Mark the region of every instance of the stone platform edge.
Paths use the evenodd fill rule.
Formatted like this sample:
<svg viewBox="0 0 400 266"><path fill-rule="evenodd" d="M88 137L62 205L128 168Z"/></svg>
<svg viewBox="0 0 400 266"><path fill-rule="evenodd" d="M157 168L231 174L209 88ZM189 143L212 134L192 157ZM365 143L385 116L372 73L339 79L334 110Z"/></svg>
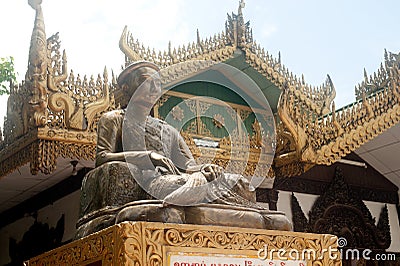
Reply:
<svg viewBox="0 0 400 266"><path fill-rule="evenodd" d="M301 254L303 250L314 250L315 254L311 259L307 259L306 265L341 265L340 254L337 248L337 237L329 234L315 234L283 231L216 226L185 224L171 224L152 222L123 222L60 247L37 256L25 262L25 266L64 265L133 265L137 266L158 265L169 265L169 254L211 254L232 256L237 255L257 258L259 250L267 247L269 251L282 249L296 253ZM274 252L273 257L267 256L268 259L277 259Z"/></svg>

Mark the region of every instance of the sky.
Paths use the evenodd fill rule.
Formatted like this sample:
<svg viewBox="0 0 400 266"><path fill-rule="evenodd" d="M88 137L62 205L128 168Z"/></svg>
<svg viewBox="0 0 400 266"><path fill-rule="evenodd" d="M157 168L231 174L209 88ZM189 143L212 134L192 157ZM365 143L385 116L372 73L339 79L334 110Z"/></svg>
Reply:
<svg viewBox="0 0 400 266"><path fill-rule="evenodd" d="M337 108L355 101L354 87L363 80L363 68L370 74L377 70L383 60L384 49L398 54L400 50L399 18L400 0L337 0L333 1L313 0L247 0L243 13L253 30L253 37L258 44L275 57L281 52L281 61L290 71L299 76L303 74L307 83L317 86L324 82L328 73L331 77L337 93L335 102ZM141 43L148 47L163 51L167 49L169 40L174 48L195 41L197 28L202 38L206 38L224 30L227 13L237 13L239 0L114 0L43 0L42 6L46 28L47 37L59 32L62 49L66 50L68 61L68 69L80 75L96 76L106 68L118 75L124 62L124 56L118 46L120 36L125 25ZM14 56L18 81L23 80L27 68L29 47L35 12L28 4L28 0L0 0L1 22L0 57ZM6 104L7 96L0 96L0 126L6 113Z"/></svg>

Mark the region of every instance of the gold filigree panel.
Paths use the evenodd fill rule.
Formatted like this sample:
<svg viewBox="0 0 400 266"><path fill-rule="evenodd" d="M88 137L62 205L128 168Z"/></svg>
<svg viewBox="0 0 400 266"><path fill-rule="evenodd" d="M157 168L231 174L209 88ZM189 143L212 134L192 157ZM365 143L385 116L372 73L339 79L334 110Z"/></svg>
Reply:
<svg viewBox="0 0 400 266"><path fill-rule="evenodd" d="M307 260L307 265L341 265L340 256L337 247L337 238L331 235L323 234L314 234L293 232L226 227L182 224L168 224L148 222L125 222L72 242L61 247L28 260L28 265L85 265L97 261L105 265L135 265L139 266L156 265L168 265L168 256L172 253L180 252L182 254L195 252L201 254L216 254L220 256L238 255L254 257L258 251L265 248L278 250L283 249L287 251L294 250L301 254L303 250L314 250L315 256ZM333 250L330 254L327 250Z"/></svg>
<svg viewBox="0 0 400 266"><path fill-rule="evenodd" d="M19 167L28 163L30 163L30 170L33 175L35 175L41 172L45 174L51 174L56 168L56 162L59 157L75 159L90 160L94 160L96 152L96 144L89 144L48 140L42 140L31 137L30 141L21 142L18 150L10 151L6 149L2 151L3 158L0 162L0 176L5 176Z"/></svg>
<svg viewBox="0 0 400 266"><path fill-rule="evenodd" d="M198 163L214 163L224 167L225 171L235 173L241 173L248 177L256 175L272 178L276 177L270 166L275 148L275 137L272 130L268 131L273 125L273 118L266 111L228 102L223 102L207 97L195 97L190 94L174 91L167 91L168 100L160 101L156 106L155 112L160 118L162 114L167 117L170 116L163 113L170 112L172 118L171 125L176 127L181 133ZM180 128L175 123L176 110L179 106L186 108L193 117L186 127ZM207 141L211 141L213 146L197 146L194 138ZM257 112L261 119L265 120L262 128L253 112ZM227 136L218 136L218 130L225 130ZM247 129L244 121L249 124ZM184 104L179 104L184 100ZM241 119L242 123L238 124ZM266 125L267 129L263 129Z"/></svg>

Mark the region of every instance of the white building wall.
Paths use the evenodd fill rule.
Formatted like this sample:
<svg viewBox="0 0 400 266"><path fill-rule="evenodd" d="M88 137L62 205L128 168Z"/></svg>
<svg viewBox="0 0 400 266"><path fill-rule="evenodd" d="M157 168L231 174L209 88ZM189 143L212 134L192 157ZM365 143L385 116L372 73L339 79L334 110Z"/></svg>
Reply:
<svg viewBox="0 0 400 266"><path fill-rule="evenodd" d="M44 223L48 223L50 228L55 227L62 214L65 214L65 228L62 242L72 239L75 233L75 225L78 219L79 211L79 202L80 192L79 190L64 197L50 205L38 210L38 222ZM22 240L24 233L29 230L30 226L34 224L34 218L30 216L21 219L0 229L0 266L8 263L12 260L9 256L9 237L16 239L17 243Z"/></svg>
<svg viewBox="0 0 400 266"><path fill-rule="evenodd" d="M54 203L54 204L46 206L46 207L38 211L38 221L44 223L48 223L50 227L55 227L57 222L64 213L65 215L65 228L62 243L73 238L75 234L76 229L75 225L79 217L79 215L80 189L59 200Z"/></svg>
<svg viewBox="0 0 400 266"><path fill-rule="evenodd" d="M12 260L9 256L9 238L11 237L17 240L18 243L21 239L22 239L23 235L29 228L34 222L34 219L31 217L25 217L21 219L20 219L15 222L4 227L0 229L0 265L4 265L10 262Z"/></svg>
<svg viewBox="0 0 400 266"><path fill-rule="evenodd" d="M400 252L400 227L397 214L396 206L393 204L387 204L388 210L389 221L391 236L392 239L391 244L387 251L392 252ZM376 224L377 224L379 219L380 213L385 204L385 203L374 202L368 201L364 201L364 202L370 211L373 218L375 218Z"/></svg>
<svg viewBox="0 0 400 266"><path fill-rule="evenodd" d="M390 228L392 239L390 247L386 250L389 252L400 252L400 227L397 214L396 206L393 204L387 204L388 208L388 212ZM292 222L292 214L290 204L291 196L292 192L283 191L279 191L279 195L277 205L277 209L284 212ZM302 193L294 193L299 202L302 209L307 218L310 211L314 203L318 197L317 195L306 194ZM375 218L376 224L379 219L380 213L385 203L366 201L364 202L370 211L373 218Z"/></svg>
<svg viewBox="0 0 400 266"><path fill-rule="evenodd" d="M292 218L291 203L291 196L292 192L283 191L279 191L277 206L278 211L283 211L292 222ZM294 194L298 200L303 212L306 216L308 218L309 211L310 211L315 201L318 197L317 195L306 194L302 193L294 193Z"/></svg>

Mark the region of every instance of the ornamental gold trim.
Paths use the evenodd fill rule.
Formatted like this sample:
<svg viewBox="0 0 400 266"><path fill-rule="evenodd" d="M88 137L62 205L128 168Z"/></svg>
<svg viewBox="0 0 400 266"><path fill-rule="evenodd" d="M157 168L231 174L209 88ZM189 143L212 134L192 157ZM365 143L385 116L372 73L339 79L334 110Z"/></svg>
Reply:
<svg viewBox="0 0 400 266"><path fill-rule="evenodd" d="M3 139L0 140L0 176L4 176L29 162L32 174L44 173L49 174L55 170L57 158L62 157L74 159L85 159L94 160L97 135L97 123L102 113L117 108L114 97L115 85L115 76L109 81L107 68L96 78L77 75L71 70L68 75L67 68L67 57L65 51L60 50L60 42L58 33L46 39L43 14L40 2L31 2L31 6L36 12L30 47L28 67L25 81L17 85L12 83L7 106L7 116L4 123Z"/></svg>
<svg viewBox="0 0 400 266"><path fill-rule="evenodd" d="M296 161L309 164L320 164L329 165L335 162L398 123L400 120L400 63L391 61L385 64L386 81L382 81L382 75L378 75L379 79L376 83L384 86L367 97L366 93L370 93L368 84L364 83L365 89L359 88L362 97L356 102L337 111L333 101L330 113L324 116L318 115L312 108L308 108L303 102L299 95L286 88L282 94L279 101L278 111L281 123L282 132L286 130L291 137L285 139L292 144L290 151L282 146L277 148L279 152L276 162L283 164L286 162L294 163ZM284 158L289 158L292 153L291 160ZM283 140L277 143L282 144ZM383 69L378 72L382 73Z"/></svg>
<svg viewBox="0 0 400 266"><path fill-rule="evenodd" d="M50 174L56 170L57 159L61 157L66 158L88 160L94 161L96 152L96 144L88 144L68 142L49 140L34 139L30 142L23 145L21 149L13 152L6 149L8 157L4 158L4 156L0 162L0 176L4 176L14 171L29 162L31 174L35 175L39 173ZM13 149L13 146L9 147Z"/></svg>
<svg viewBox="0 0 400 266"><path fill-rule="evenodd" d="M26 261L27 265L85 265L89 263L100 262L104 265L167 265L169 255L178 252L182 254L217 254L221 256L240 255L254 258L259 250L265 248L278 250L283 249L287 251L294 250L300 253L307 248L315 251L315 256L307 261L307 265L341 265L340 256L337 246L337 237L329 234L315 234L294 232L215 226L194 225L186 224L170 224L150 222L123 222L45 253ZM327 250L333 250L334 254L330 254Z"/></svg>

